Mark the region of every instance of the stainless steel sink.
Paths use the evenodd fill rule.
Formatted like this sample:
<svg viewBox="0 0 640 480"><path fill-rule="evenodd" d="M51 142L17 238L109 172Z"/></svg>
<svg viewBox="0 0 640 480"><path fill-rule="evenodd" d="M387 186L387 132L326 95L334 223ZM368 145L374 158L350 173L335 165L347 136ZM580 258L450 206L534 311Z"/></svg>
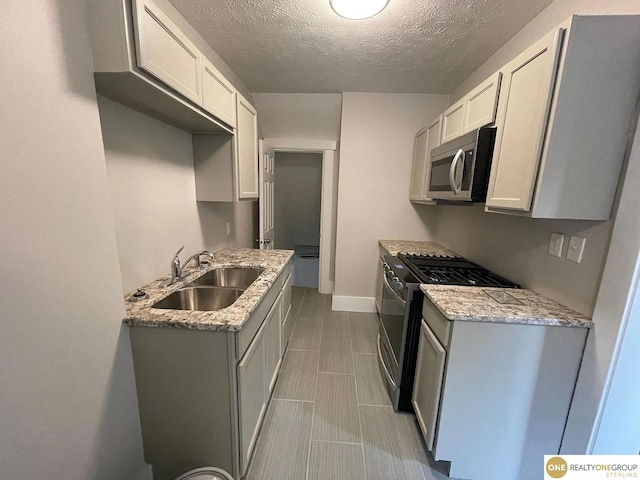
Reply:
<svg viewBox="0 0 640 480"><path fill-rule="evenodd" d="M225 308L233 304L240 296L245 289L239 288L220 287L210 286L194 286L183 288L175 292L153 305L152 308L200 311L213 311Z"/></svg>
<svg viewBox="0 0 640 480"><path fill-rule="evenodd" d="M264 270L262 269L230 267L225 267L212 270L186 286L206 286L235 287L245 289L253 283Z"/></svg>

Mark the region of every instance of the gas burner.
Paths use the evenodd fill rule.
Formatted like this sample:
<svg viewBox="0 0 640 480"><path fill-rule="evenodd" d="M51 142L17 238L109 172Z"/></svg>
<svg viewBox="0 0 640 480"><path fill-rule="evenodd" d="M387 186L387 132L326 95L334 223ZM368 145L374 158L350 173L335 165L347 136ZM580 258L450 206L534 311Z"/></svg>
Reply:
<svg viewBox="0 0 640 480"><path fill-rule="evenodd" d="M430 284L488 287L519 288L519 286L461 257L455 257L440 255L423 255L399 254L398 257L418 279L421 283Z"/></svg>

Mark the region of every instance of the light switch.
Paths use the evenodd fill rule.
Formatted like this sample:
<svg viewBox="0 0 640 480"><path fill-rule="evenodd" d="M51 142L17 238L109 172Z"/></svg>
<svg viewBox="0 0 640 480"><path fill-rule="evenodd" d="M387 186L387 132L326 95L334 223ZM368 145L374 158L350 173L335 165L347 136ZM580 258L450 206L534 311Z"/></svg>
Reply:
<svg viewBox="0 0 640 480"><path fill-rule="evenodd" d="M566 259L577 263L581 262L585 244L587 238L575 236L571 236L569 242Z"/></svg>
<svg viewBox="0 0 640 480"><path fill-rule="evenodd" d="M560 233L552 233L550 239L548 253L551 255L558 257L562 257L562 252L564 240L564 234Z"/></svg>

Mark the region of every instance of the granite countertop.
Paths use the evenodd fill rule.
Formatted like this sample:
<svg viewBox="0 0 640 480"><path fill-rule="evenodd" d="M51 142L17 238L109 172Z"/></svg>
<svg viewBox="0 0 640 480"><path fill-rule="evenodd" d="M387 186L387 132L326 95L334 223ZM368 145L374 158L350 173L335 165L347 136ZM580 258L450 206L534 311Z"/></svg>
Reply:
<svg viewBox="0 0 640 480"><path fill-rule="evenodd" d="M420 288L436 307L447 319L457 321L468 321L572 327L591 328L593 324L591 319L529 289L488 288L459 286L427 285L423 284ZM504 301L513 303L500 303ZM492 298L489 294L498 299Z"/></svg>
<svg viewBox="0 0 640 480"><path fill-rule="evenodd" d="M453 257L460 257L457 254L445 248L434 242L424 241L385 240L379 240L379 245L389 252L389 255L396 256L400 253L409 254L435 255Z"/></svg>
<svg viewBox="0 0 640 480"><path fill-rule="evenodd" d="M126 315L123 323L132 326L184 328L198 330L224 330L239 331L273 284L286 265L293 258L293 251L286 250L225 249L215 254L215 260L205 268L187 267L184 279L168 287L164 287L170 276L163 277L142 287L150 295L148 299L136 302L130 301L130 294L125 296ZM260 275L231 306L215 311L195 311L164 309L154 309L150 306L210 271L222 267L264 268Z"/></svg>

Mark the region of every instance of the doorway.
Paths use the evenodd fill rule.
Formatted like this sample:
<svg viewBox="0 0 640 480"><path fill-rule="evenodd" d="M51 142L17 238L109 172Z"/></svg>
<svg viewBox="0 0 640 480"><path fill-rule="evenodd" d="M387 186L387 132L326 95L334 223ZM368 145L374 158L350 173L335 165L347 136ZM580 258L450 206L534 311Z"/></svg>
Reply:
<svg viewBox="0 0 640 480"><path fill-rule="evenodd" d="M276 249L288 249L294 251L294 260L292 268L292 286L319 288L319 268L322 177L322 154L315 152L295 152L275 151L274 181L277 186L274 192L274 243Z"/></svg>
<svg viewBox="0 0 640 480"><path fill-rule="evenodd" d="M262 188L260 207L260 236L257 240L262 248L269 248L269 244L282 248L273 232L278 229L275 211L275 195L280 189L276 181L269 181L271 171L275 180L275 157L286 153L301 154L311 154L320 160L321 185L320 190L320 230L319 241L296 240L296 244L301 246L308 245L312 247L319 246L317 284L318 292L325 294L333 294L335 271L335 257L338 179L338 167L337 142L328 140L306 139L266 138L260 141L260 181ZM315 256L315 251L303 249L303 254L312 260ZM300 254L297 258L304 258Z"/></svg>

